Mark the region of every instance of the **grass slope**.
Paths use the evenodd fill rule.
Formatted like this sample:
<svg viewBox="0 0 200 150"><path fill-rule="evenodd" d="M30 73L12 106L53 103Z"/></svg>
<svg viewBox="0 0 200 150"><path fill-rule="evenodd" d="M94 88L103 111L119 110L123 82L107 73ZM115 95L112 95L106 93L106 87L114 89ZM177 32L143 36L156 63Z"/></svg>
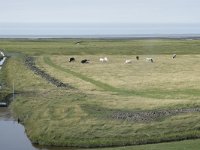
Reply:
<svg viewBox="0 0 200 150"><path fill-rule="evenodd" d="M75 44L76 40L53 40L0 40L1 47L8 49L9 52L19 52L31 55L38 55L36 58L36 65L61 81L72 84L76 87L76 90L66 90L62 88L57 88L33 73L24 64L24 58L14 53L10 54L16 57L11 57L6 66L3 75L8 89L12 87L12 81L15 80L16 89L20 94L16 97L16 101L12 103L11 108L14 114L20 118L25 126L26 131L32 142L42 145L73 146L80 147L96 147L119 146L163 142L167 141L182 140L190 138L198 138L200 134L200 127L199 123L200 119L199 113L188 113L165 118L150 122L135 122L124 120L117 120L110 117L114 112L131 111L129 112L163 109L195 107L199 106L199 91L200 73L198 69L199 65L198 44L200 41L196 40L191 41L181 40L83 40L79 46ZM142 60L129 65L124 65L124 59L129 58L135 58L135 56L130 54L147 54L140 57L153 56L156 60L154 64L148 64ZM91 64L83 65L77 62L72 64L66 62L66 56L64 54L77 55L76 59L88 58L92 61ZM109 64L100 64L98 58L109 53ZM172 55L162 55L169 54L176 52L180 54L175 61L168 59ZM168 144L158 145L158 148L167 148ZM146 148L150 145L135 148ZM151 45L148 49L147 45Z"/></svg>
<svg viewBox="0 0 200 150"><path fill-rule="evenodd" d="M150 109L143 106L149 104L154 105L152 109L178 107L198 106L198 102L179 100L176 103L176 99L170 104L163 103L163 101L157 98L159 100L141 98L141 102L139 106L138 101L138 97L127 95L113 95L104 91L94 91L89 94L84 94L78 91L67 91L60 89L56 89L52 90L48 88L42 92L33 90L34 91L34 95L23 95L18 97L18 102L13 104L14 110L20 117L28 128L27 129L28 134L32 141L39 144L73 146L89 147L104 146L115 146L158 142L175 140L179 139L195 138L199 136L198 125L198 119L199 121L198 113L194 113L177 116L154 122L148 123L137 123L110 119L109 116L115 111L122 111L127 110L131 111L141 109ZM66 75L66 70L59 69L60 78L64 79ZM50 69L51 73L56 71L52 70L51 67L46 67L46 72ZM38 111L30 114L31 107ZM75 81L77 76L73 76ZM116 106L115 102L120 102ZM59 56L55 56L58 60ZM55 68L57 71L57 66L54 66ZM30 101L26 101L27 97ZM185 122L185 126L181 125ZM35 97L36 93L38 97ZM167 98L165 101L169 101Z"/></svg>

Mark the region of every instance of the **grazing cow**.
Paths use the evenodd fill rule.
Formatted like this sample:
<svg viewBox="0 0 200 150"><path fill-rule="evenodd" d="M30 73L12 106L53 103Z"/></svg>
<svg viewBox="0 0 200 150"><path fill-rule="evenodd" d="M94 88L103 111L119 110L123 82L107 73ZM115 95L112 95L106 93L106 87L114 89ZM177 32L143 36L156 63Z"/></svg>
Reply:
<svg viewBox="0 0 200 150"><path fill-rule="evenodd" d="M100 60L99 58L100 62L104 62L104 58L100 58Z"/></svg>
<svg viewBox="0 0 200 150"><path fill-rule="evenodd" d="M107 63L108 62L108 58L106 57L104 57L104 59Z"/></svg>
<svg viewBox="0 0 200 150"><path fill-rule="evenodd" d="M153 63L154 62L152 58L146 58L146 61L149 62Z"/></svg>
<svg viewBox="0 0 200 150"><path fill-rule="evenodd" d="M89 63L89 60L85 59L83 60L81 60L81 62L82 64Z"/></svg>
<svg viewBox="0 0 200 150"><path fill-rule="evenodd" d="M125 60L125 64L132 63L132 60Z"/></svg>
<svg viewBox="0 0 200 150"><path fill-rule="evenodd" d="M72 62L76 60L74 59L76 58L72 57L69 59L69 62Z"/></svg>
<svg viewBox="0 0 200 150"><path fill-rule="evenodd" d="M139 60L139 56L136 56L136 59Z"/></svg>
<svg viewBox="0 0 200 150"><path fill-rule="evenodd" d="M99 62L108 62L108 58L106 57L98 59L101 61Z"/></svg>
<svg viewBox="0 0 200 150"><path fill-rule="evenodd" d="M172 58L175 59L176 58L176 54L173 54Z"/></svg>

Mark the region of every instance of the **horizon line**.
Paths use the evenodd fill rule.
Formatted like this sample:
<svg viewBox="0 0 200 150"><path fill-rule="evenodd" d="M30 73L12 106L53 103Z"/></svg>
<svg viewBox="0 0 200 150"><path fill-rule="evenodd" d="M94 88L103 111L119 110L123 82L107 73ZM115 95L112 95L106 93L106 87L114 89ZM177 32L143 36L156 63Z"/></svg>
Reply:
<svg viewBox="0 0 200 150"><path fill-rule="evenodd" d="M105 34L99 35L95 34L87 35L32 35L22 35L18 34L20 35L0 35L0 39L16 39L14 38L21 39L49 39L53 38L58 39L68 39L73 38L71 39L77 38L81 38L85 39L90 38L94 39L103 38L107 39L105 38L111 39L109 38L118 39L123 38L121 39L132 38L134 39L139 38L160 38L177 39L200 39L200 34L119 34L113 35Z"/></svg>

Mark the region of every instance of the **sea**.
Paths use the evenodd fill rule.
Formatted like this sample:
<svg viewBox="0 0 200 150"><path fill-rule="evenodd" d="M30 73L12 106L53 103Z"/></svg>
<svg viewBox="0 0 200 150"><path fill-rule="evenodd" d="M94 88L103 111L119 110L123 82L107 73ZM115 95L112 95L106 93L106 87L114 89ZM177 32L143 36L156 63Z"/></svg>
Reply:
<svg viewBox="0 0 200 150"><path fill-rule="evenodd" d="M200 37L200 23L161 23L163 24L155 23L140 23L142 24L136 23L0 23L0 38L141 38L145 37L149 38L154 37L178 38L191 37Z"/></svg>

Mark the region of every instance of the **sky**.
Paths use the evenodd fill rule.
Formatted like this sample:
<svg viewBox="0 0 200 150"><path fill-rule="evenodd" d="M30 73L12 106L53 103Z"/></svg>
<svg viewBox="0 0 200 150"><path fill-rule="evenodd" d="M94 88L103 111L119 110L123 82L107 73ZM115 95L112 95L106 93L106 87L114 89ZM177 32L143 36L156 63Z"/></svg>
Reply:
<svg viewBox="0 0 200 150"><path fill-rule="evenodd" d="M200 0L0 0L0 23L18 22L19 23L46 23L50 22L57 23L200 23Z"/></svg>
<svg viewBox="0 0 200 150"><path fill-rule="evenodd" d="M0 35L25 34L98 34L139 34L143 33L150 34L158 34L156 33L164 34L168 33L173 34L185 33L200 34L200 0L0 0ZM160 26L156 26L155 24L161 24Z"/></svg>

